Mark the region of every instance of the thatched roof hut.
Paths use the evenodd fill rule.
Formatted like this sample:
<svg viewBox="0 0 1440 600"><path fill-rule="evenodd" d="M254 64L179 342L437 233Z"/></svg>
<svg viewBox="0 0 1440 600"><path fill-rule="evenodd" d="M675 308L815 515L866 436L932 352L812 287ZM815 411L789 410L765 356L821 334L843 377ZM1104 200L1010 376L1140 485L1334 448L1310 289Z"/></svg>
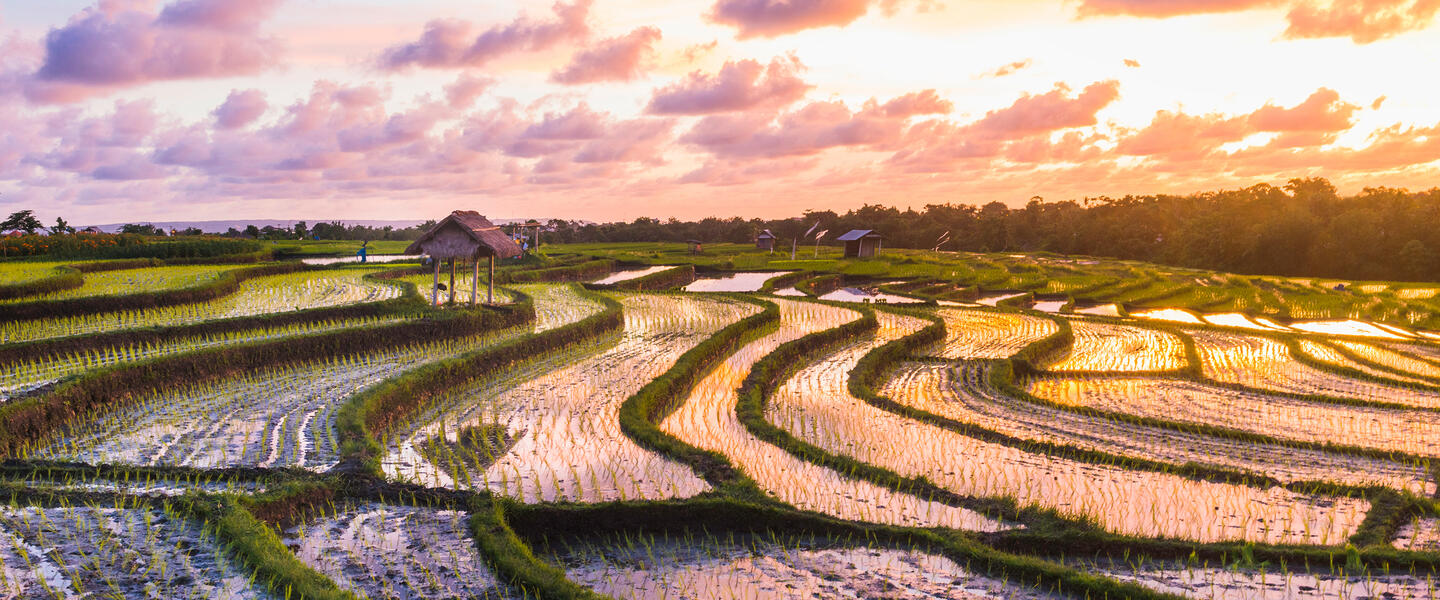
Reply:
<svg viewBox="0 0 1440 600"><path fill-rule="evenodd" d="M449 259L451 266L450 302L454 302L455 260L473 260L474 270L471 304L475 303L480 258L488 258L490 279L488 297L488 302L493 303L494 258L509 258L521 255L521 248L496 226L476 211L454 211L424 233L406 249L405 254L423 254L431 257L435 264L435 273L432 302L438 304L440 261Z"/></svg>

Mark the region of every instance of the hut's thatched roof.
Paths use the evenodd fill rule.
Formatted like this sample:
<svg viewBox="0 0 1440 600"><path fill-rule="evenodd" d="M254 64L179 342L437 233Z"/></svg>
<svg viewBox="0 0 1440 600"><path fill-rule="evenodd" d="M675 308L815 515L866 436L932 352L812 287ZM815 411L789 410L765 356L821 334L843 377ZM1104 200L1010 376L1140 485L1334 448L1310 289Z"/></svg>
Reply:
<svg viewBox="0 0 1440 600"><path fill-rule="evenodd" d="M482 215L475 211L454 211L427 231L406 249L405 254L438 254L444 258L475 258L492 255L498 258L507 258L519 256L522 250L512 239ZM438 235L448 230L459 232L468 237L470 251L463 254L458 252L448 243L443 251L433 247Z"/></svg>

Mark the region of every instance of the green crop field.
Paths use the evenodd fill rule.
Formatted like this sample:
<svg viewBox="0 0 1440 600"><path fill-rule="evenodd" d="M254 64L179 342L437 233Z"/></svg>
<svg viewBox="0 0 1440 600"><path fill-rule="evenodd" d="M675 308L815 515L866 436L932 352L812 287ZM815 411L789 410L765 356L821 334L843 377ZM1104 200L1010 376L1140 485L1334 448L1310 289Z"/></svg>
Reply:
<svg viewBox="0 0 1440 600"><path fill-rule="evenodd" d="M833 246L768 253L748 246L642 243L553 245L497 264L495 305L483 302L491 281L460 264L454 286L431 304L431 267L414 264L307 264L302 258L349 256L358 242L280 242L274 254L239 262L0 260L0 379L0 598L159 597L284 598L1433 598L1440 559L1440 284L1249 276L1079 256L883 251L877 259L847 259ZM405 242L380 242L371 253L397 253Z"/></svg>

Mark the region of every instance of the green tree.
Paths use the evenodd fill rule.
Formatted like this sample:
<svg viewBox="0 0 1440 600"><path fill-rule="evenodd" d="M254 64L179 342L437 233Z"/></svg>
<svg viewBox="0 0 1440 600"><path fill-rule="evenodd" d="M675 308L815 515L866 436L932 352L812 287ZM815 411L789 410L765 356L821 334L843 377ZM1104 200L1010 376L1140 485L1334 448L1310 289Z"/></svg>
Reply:
<svg viewBox="0 0 1440 600"><path fill-rule="evenodd" d="M0 223L0 231L22 231L28 234L33 234L43 227L42 223L35 217L32 210L22 210L11 214L6 220Z"/></svg>
<svg viewBox="0 0 1440 600"><path fill-rule="evenodd" d="M250 224L245 228L244 233L245 236L255 239L259 239L261 234L260 230L255 224Z"/></svg>
<svg viewBox="0 0 1440 600"><path fill-rule="evenodd" d="M294 226L295 235L300 239L305 239L308 235L308 227L306 221L299 221Z"/></svg>
<svg viewBox="0 0 1440 600"><path fill-rule="evenodd" d="M52 235L71 234L75 232L75 229L71 226L61 217L57 217L55 225L50 227L49 230Z"/></svg>
<svg viewBox="0 0 1440 600"><path fill-rule="evenodd" d="M125 234L131 234L153 236L165 236L165 231L149 223L139 224L123 224L120 229L120 233Z"/></svg>
<svg viewBox="0 0 1440 600"><path fill-rule="evenodd" d="M1412 281L1424 281L1432 279L1435 266L1435 256L1432 250L1419 240L1411 239L1400 249L1398 260L1403 276Z"/></svg>

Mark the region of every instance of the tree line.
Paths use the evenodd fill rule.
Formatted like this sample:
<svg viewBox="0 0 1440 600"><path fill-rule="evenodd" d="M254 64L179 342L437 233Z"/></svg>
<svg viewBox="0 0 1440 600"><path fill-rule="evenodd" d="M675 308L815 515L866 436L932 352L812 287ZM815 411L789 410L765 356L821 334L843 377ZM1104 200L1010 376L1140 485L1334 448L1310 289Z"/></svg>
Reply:
<svg viewBox="0 0 1440 600"><path fill-rule="evenodd" d="M813 209L798 217L774 220L709 218L697 221L638 219L631 222L592 224L553 220L547 224L546 242L597 242L686 241L749 243L763 229L774 231L782 248L795 238L802 247L815 242L803 234L815 224L827 233L819 243L835 246L834 238L852 229L875 229L883 235L885 247L986 252L1041 251L1135 260L1240 273L1366 279L1440 281L1440 188L1418 193L1392 188L1366 188L1361 193L1342 197L1327 179L1295 179L1280 187L1262 184L1242 189L1191 194L1099 197L1049 203L1038 197L1015 209L995 201L984 205L931 204L920 210L868 205L842 213Z"/></svg>

